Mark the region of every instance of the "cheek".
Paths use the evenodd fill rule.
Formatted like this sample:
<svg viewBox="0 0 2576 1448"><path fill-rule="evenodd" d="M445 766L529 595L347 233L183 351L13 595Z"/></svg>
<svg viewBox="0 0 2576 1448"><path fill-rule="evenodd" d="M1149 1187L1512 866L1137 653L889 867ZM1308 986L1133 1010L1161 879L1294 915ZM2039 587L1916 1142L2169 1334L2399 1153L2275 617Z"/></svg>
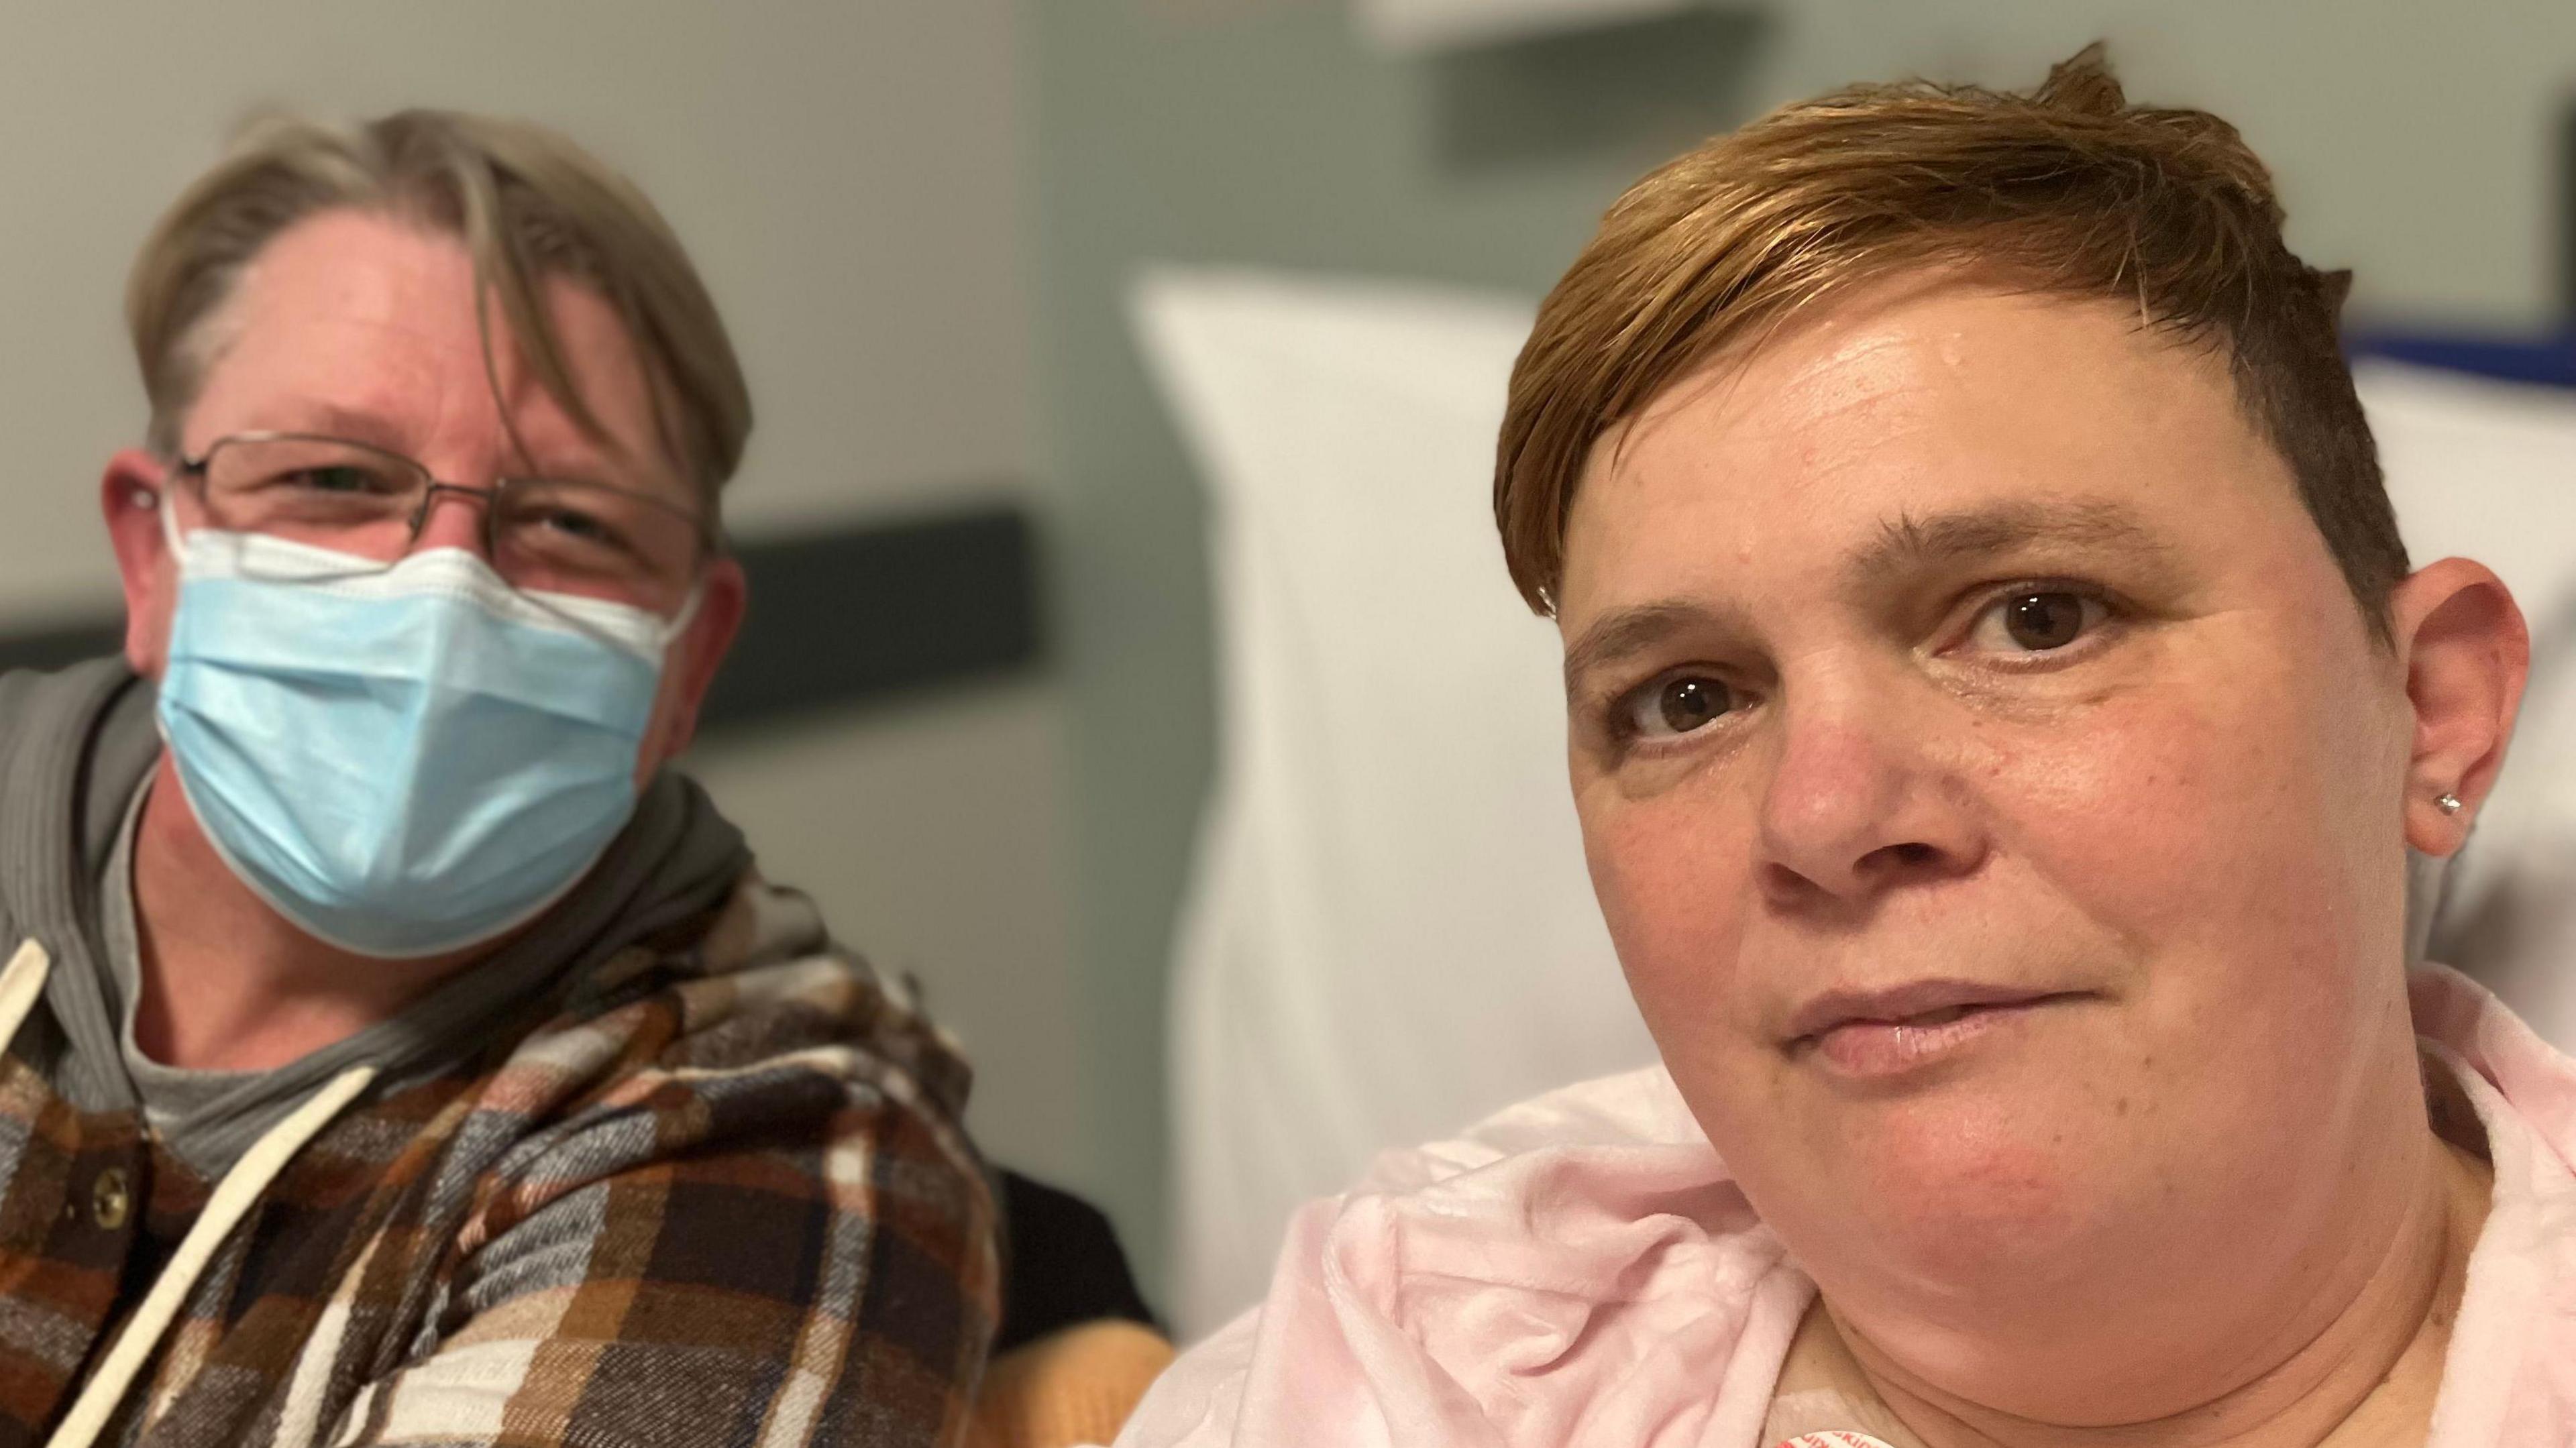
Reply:
<svg viewBox="0 0 2576 1448"><path fill-rule="evenodd" d="M1577 793L1587 860L1593 885L1630 989L1666 1060L1688 1060L1697 1041L1716 1027L1731 992L1750 905L1751 827L1747 813L1725 801L1693 797L1687 788L1634 800L1607 788Z"/></svg>
<svg viewBox="0 0 2576 1448"><path fill-rule="evenodd" d="M638 755L635 775L639 788L686 747L697 699L689 681L694 677L691 639L675 640L667 654L664 670Z"/></svg>
<svg viewBox="0 0 2576 1448"><path fill-rule="evenodd" d="M2023 797L1997 801L1999 816L2024 818L2042 838L2031 851L2072 885L2125 901L2132 910L2181 922L2235 913L2239 924L2300 924L2299 915L2342 914L2323 902L2357 888L2350 876L2376 857L2399 858L2395 811L2378 820L2356 804L2373 796L2390 764L2330 701L2293 683L2214 691L2177 686L2140 691L2100 705L2075 733L2025 745L2026 761L1998 770L1997 788Z"/></svg>
<svg viewBox="0 0 2576 1448"><path fill-rule="evenodd" d="M177 597L175 570L166 560L131 598L126 644L127 660L137 673L157 681L163 676Z"/></svg>
<svg viewBox="0 0 2576 1448"><path fill-rule="evenodd" d="M679 726L684 711L681 699L672 679L666 675L638 752L636 776L639 787L650 779L655 772L678 753L680 731Z"/></svg>
<svg viewBox="0 0 2576 1448"><path fill-rule="evenodd" d="M2382 820L2365 806L2400 759L2389 759L2365 723L2369 705L2307 679L2265 679L2241 688L2166 687L2135 691L2097 705L2064 737L2024 736L2003 752L1990 785L2004 845L2120 957L2150 1036L2168 1038L2171 1059L2239 1057L2293 1028L2306 1038L2339 1022L2355 1037L2375 1029L2378 998L2395 985L2402 929L2403 861L2393 810Z"/></svg>
<svg viewBox="0 0 2576 1448"><path fill-rule="evenodd" d="M2262 778L2261 744L2234 736L2226 722L2212 719L2183 690L2158 690L2124 696L2091 708L2079 728L2013 728L1991 750L1978 784L1997 822L2000 847L2115 930L2144 945L2204 914L2212 903L2199 886L2202 876L2224 872L2230 856L2250 843L2243 824L2273 812L2243 792L2246 782Z"/></svg>

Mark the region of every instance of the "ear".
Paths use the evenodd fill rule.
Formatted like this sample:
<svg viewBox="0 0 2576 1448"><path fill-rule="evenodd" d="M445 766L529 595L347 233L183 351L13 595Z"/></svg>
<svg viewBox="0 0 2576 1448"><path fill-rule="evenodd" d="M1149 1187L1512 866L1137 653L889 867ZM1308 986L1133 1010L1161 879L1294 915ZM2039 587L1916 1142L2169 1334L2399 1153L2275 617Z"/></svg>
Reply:
<svg viewBox="0 0 2576 1448"><path fill-rule="evenodd" d="M128 662L139 674L158 679L163 661L176 594L176 566L170 555L161 511L175 504L165 488L168 469L160 459L139 448L116 452L106 466L100 484L100 503L120 575L127 617L124 651Z"/></svg>
<svg viewBox="0 0 2576 1448"><path fill-rule="evenodd" d="M2427 856L2448 857L2464 844L2476 813L2503 762L2528 671L2529 639L2523 615L2500 579L2483 565L2454 557L2424 567L2399 584L2392 594L2389 614L2415 722L2403 818L2407 843ZM2448 813L2435 802L2447 794L2465 806Z"/></svg>
<svg viewBox="0 0 2576 1448"><path fill-rule="evenodd" d="M697 609L687 630L673 642L668 664L668 719L654 765L676 758L693 743L700 707L740 629L747 610L748 582L738 562L728 555L713 561L701 582Z"/></svg>

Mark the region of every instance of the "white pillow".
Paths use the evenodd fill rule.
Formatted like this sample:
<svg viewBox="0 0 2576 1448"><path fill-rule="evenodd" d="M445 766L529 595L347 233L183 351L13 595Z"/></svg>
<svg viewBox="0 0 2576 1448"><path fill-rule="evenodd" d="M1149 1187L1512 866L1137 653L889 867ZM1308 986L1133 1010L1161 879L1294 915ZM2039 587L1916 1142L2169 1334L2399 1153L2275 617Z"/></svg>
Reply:
<svg viewBox="0 0 2576 1448"><path fill-rule="evenodd" d="M1133 292L1136 328L1211 495L1221 663L1221 766L1176 950L1173 1047L1179 1325L1190 1334L1210 1329L1260 1297L1291 1209L1355 1180L1375 1151L1437 1138L1541 1090L1651 1061L1652 1046L1625 991L1584 870L1565 770L1558 636L1511 589L1490 514L1490 463L1508 372L1532 315L1522 301L1377 284L1177 269L1149 274Z"/></svg>
<svg viewBox="0 0 2576 1448"><path fill-rule="evenodd" d="M2402 534L2417 566L2449 555L2468 556L2488 565L2502 577L2536 628L2576 608L2576 392L2507 383L2385 361L2365 361L2355 368L2356 383L2375 437Z"/></svg>
<svg viewBox="0 0 2576 1448"><path fill-rule="evenodd" d="M2541 1034L2563 1049L2576 1049L2576 394L2373 361L2356 370L2403 535L2417 566L2452 554L2474 558L2494 568L2519 601L2532 630L2534 669L2508 759L2467 848L2448 870L2430 952L2469 971L2500 994Z"/></svg>

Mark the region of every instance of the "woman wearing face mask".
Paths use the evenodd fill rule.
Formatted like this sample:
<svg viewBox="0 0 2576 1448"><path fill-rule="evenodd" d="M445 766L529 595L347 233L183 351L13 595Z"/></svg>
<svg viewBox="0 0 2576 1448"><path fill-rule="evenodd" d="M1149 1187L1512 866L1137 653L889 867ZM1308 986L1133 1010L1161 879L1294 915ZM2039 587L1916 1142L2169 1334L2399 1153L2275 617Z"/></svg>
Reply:
<svg viewBox="0 0 2576 1448"><path fill-rule="evenodd" d="M153 410L148 444L111 459L101 492L129 606L125 657L0 683L0 1116L0 1257L0 1436L55 1443L954 1442L998 1309L993 1198L961 1126L966 1067L905 991L833 945L805 899L762 882L740 835L670 770L744 611L743 573L720 545L717 494L742 457L750 402L720 319L670 229L629 183L555 134L493 118L410 111L346 133L294 122L263 127L174 206L137 261L128 311Z"/></svg>

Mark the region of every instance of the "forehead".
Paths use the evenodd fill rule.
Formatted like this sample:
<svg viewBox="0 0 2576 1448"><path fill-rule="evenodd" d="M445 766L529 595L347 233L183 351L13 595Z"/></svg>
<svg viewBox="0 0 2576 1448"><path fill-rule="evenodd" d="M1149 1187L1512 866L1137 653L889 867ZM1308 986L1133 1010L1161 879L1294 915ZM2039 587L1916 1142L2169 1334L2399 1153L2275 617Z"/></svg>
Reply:
<svg viewBox="0 0 2576 1448"><path fill-rule="evenodd" d="M1594 447L1568 523L1561 616L1648 597L1758 588L1804 569L1822 569L1912 520L2036 504L2058 514L2126 515L2178 548L2274 547L2285 526L2312 536L2285 462L2244 417L2221 356L2139 327L2135 312L2113 304L2026 294L1941 278L1893 283L1850 295L1679 382Z"/></svg>
<svg viewBox="0 0 2576 1448"><path fill-rule="evenodd" d="M417 453L450 448L464 436L505 436L503 409L541 464L588 464L605 452L647 460L621 469L623 475L675 473L656 444L648 369L614 309L593 291L558 277L544 295L567 368L616 447L603 451L549 395L495 312L492 355L487 365L472 259L459 238L386 216L332 210L288 228L258 253L212 327L214 354L188 422L188 441L197 448L224 432L255 429L375 432L360 439Z"/></svg>

